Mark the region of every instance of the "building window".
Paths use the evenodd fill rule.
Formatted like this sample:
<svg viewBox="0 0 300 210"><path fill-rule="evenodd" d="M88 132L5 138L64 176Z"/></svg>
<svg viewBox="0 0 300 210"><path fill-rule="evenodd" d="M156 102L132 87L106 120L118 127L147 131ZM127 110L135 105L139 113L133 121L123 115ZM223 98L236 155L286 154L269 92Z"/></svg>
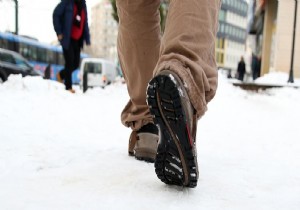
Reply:
<svg viewBox="0 0 300 210"><path fill-rule="evenodd" d="M225 33L228 34L229 32L229 26L227 26L229 25L225 26Z"/></svg>
<svg viewBox="0 0 300 210"><path fill-rule="evenodd" d="M219 28L219 32L224 33L224 24L221 23Z"/></svg>
<svg viewBox="0 0 300 210"><path fill-rule="evenodd" d="M220 10L219 15L219 20L222 21L226 21L226 12L224 10Z"/></svg>
<svg viewBox="0 0 300 210"><path fill-rule="evenodd" d="M217 48L220 49L224 49L224 39L222 38L218 38L217 41Z"/></svg>
<svg viewBox="0 0 300 210"><path fill-rule="evenodd" d="M224 61L224 55L225 54L221 53L221 62L223 65Z"/></svg>

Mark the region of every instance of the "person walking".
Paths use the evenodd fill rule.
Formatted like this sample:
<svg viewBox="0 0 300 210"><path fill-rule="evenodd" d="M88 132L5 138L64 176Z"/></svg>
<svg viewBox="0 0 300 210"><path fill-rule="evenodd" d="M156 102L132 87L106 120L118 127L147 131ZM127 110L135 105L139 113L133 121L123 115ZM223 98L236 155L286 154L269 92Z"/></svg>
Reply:
<svg viewBox="0 0 300 210"><path fill-rule="evenodd" d="M252 76L254 82L256 80L258 76L257 67L256 68L258 60L256 55L253 53L252 54L251 60L251 64Z"/></svg>
<svg viewBox="0 0 300 210"><path fill-rule="evenodd" d="M246 72L246 69L244 59L242 56L241 59L239 63L238 64L237 70L238 74L238 80L242 81L244 80L244 76Z"/></svg>
<svg viewBox="0 0 300 210"><path fill-rule="evenodd" d="M83 47L84 42L88 45L90 45L90 36L88 24L88 17L86 5L86 0L61 0L54 10L53 15L53 21L54 29L60 42L62 46L65 63L65 68L56 74L58 82L64 82L66 90L70 91L72 93L76 93L72 88L72 75L73 71L79 67L80 59L80 52Z"/></svg>
<svg viewBox="0 0 300 210"><path fill-rule="evenodd" d="M189 187L196 187L198 178L198 168L196 150L196 139L197 121L203 116L207 109L207 103L211 101L215 95L217 87L217 67L215 59L215 40L218 24L218 14L221 2L220 0L171 0L164 34L161 38L159 7L161 0L117 0L117 9L119 17L118 52L120 63L124 76L130 98L121 115L121 120L124 125L131 128L132 132L129 139L128 153L138 159L154 162L156 174L161 181L167 184Z"/></svg>

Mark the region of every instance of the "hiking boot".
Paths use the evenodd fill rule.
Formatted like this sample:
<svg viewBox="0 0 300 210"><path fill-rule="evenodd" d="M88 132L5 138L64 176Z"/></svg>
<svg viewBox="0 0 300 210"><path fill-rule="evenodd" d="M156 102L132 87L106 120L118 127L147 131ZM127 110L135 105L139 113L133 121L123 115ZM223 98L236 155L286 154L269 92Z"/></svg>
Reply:
<svg viewBox="0 0 300 210"><path fill-rule="evenodd" d="M56 75L56 78L58 82L63 83L63 80L60 74L60 73L59 71Z"/></svg>
<svg viewBox="0 0 300 210"><path fill-rule="evenodd" d="M150 124L145 125L140 129L137 131L132 131L129 141L129 146L128 151L130 156L135 156L135 158L139 160L143 160L147 162L154 162L156 156L158 140L158 131L157 127L152 123L148 123Z"/></svg>
<svg viewBox="0 0 300 210"><path fill-rule="evenodd" d="M73 94L75 94L76 91L73 89L68 89L69 92Z"/></svg>
<svg viewBox="0 0 300 210"><path fill-rule="evenodd" d="M179 77L175 73L165 70L164 70L152 79L148 85L147 94L147 101L150 111L154 118L154 122L159 128L160 136L155 163L155 170L158 177L161 181L167 184L189 187L196 187L198 178L198 168L196 152L196 136L197 120L195 111L191 104L185 88Z"/></svg>

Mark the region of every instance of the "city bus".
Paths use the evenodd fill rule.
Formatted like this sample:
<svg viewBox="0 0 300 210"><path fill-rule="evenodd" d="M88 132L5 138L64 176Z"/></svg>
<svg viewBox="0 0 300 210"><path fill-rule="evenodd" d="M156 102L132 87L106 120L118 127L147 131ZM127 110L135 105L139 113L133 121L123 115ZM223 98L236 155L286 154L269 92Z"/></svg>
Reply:
<svg viewBox="0 0 300 210"><path fill-rule="evenodd" d="M33 38L16 35L12 33L6 32L0 32L0 48L11 50L19 53L29 61L32 66L43 74L47 66L50 65L51 72L50 76L52 80L56 80L56 75L59 71L63 69L64 65L63 52L61 47L43 43L39 42L38 40ZM79 76L78 78L79 68L73 72L72 79L74 84L79 84ZM89 57L87 54L81 53L81 59Z"/></svg>

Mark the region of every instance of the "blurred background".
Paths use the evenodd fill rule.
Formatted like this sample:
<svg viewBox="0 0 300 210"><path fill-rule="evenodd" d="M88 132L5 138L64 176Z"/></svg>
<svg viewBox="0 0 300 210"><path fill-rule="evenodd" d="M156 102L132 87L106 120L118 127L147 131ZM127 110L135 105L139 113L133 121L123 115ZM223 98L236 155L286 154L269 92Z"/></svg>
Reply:
<svg viewBox="0 0 300 210"><path fill-rule="evenodd" d="M297 0L222 0L222 4L219 16L219 28L216 43L216 58L218 67L227 70L229 77L235 77L238 63L243 55L246 65L245 81L250 81L271 72L284 72L290 75L289 81L292 82L294 77L300 77L300 18L297 12L299 9ZM0 20L0 48L7 48L20 53L34 65L43 73L48 64L54 64L51 69L52 77L63 64L62 56L58 52L57 59L51 59L54 55L45 55L50 48L47 44L57 47L58 43L52 25L52 14L53 10L59 1L19 0L0 0L0 13L5 15ZM92 45L84 48L84 53L81 57L92 57L103 58L118 63L116 43L118 28L115 0L87 0L89 16L89 21ZM29 46L24 46L31 49L26 49L20 44L16 46L12 43L7 43L7 39L12 42L12 38L6 38L10 33L37 41L42 44L40 45L31 43L27 40L19 41L29 45L35 45L35 47ZM163 0L160 8L162 20L161 24L163 32L165 19L167 14L169 2L168 0ZM253 76L253 72L256 72L256 76ZM56 63L60 66L56 68Z"/></svg>

